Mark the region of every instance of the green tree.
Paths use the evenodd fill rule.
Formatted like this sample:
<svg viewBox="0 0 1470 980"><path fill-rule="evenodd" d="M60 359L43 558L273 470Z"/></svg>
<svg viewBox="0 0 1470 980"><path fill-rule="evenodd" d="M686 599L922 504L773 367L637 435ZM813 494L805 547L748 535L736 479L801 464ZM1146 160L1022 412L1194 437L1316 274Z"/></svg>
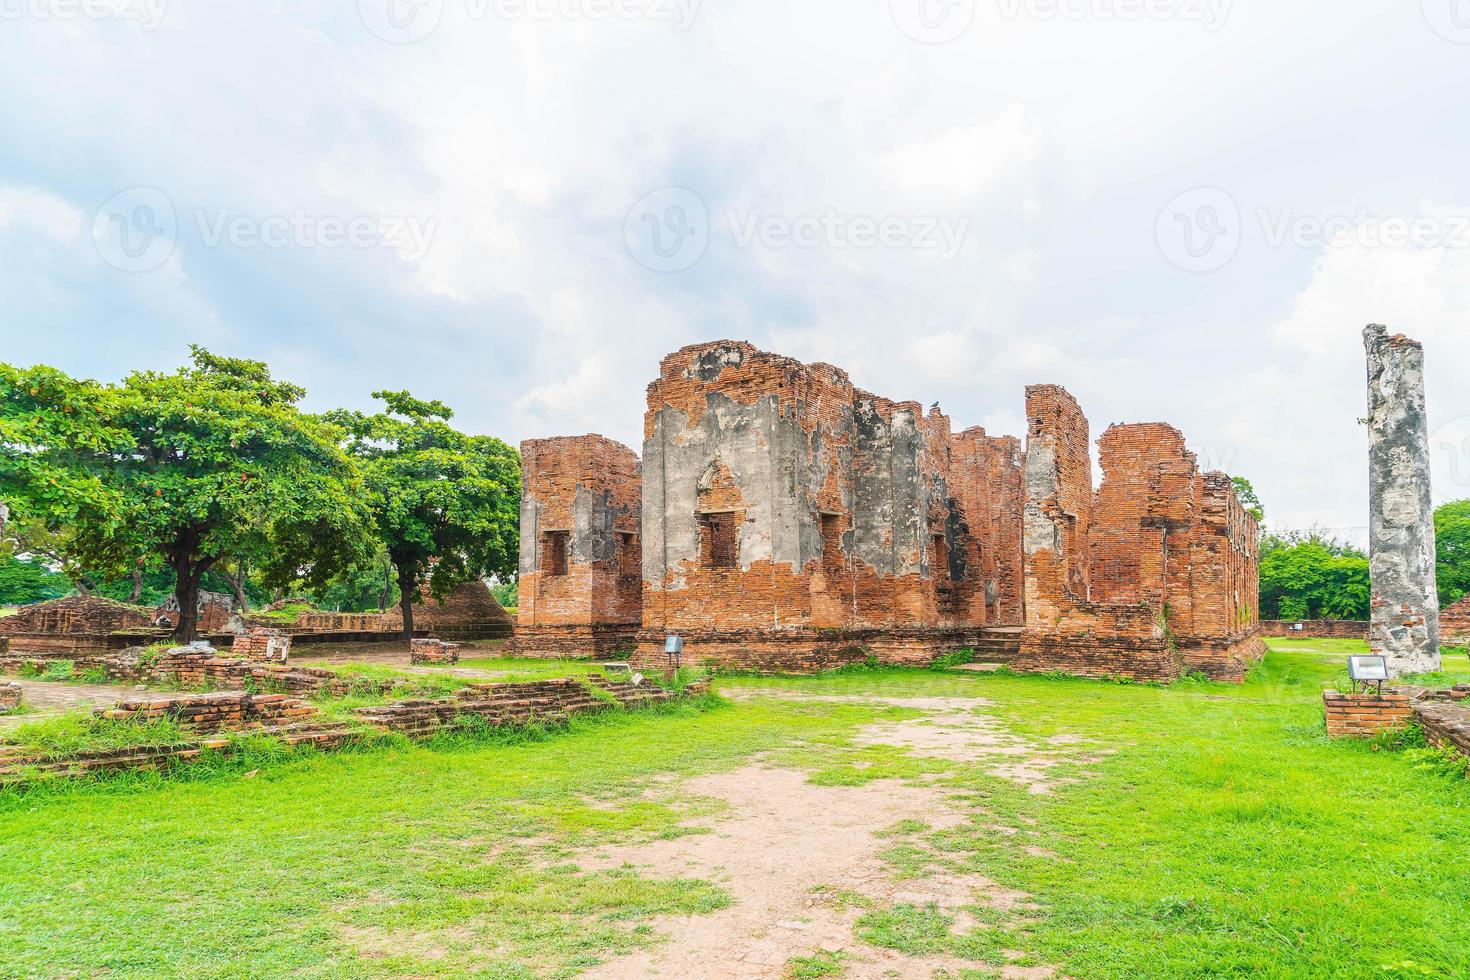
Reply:
<svg viewBox="0 0 1470 980"><path fill-rule="evenodd" d="M330 423L299 410L303 388L273 379L262 362L222 357L193 346L192 365L173 373L135 372L117 386L74 380L47 366L23 369L0 364L0 437L7 451L0 469L0 494L22 518L69 530L71 559L107 577L130 575L139 557L151 556L172 571L181 612L174 636L182 643L195 637L200 582L220 561L243 555L258 556L265 582L322 581L356 560L367 542L367 516L356 469L339 447L340 434Z"/></svg>
<svg viewBox="0 0 1470 980"><path fill-rule="evenodd" d="M377 534L394 568L406 637L413 635L413 608L426 585L433 598L442 599L462 583L490 575L506 577L515 569L518 550L520 474L518 452L497 438L460 433L448 424L454 413L440 401L420 401L407 392L383 391L373 395L385 403L386 411L371 415L344 411L331 414L334 422L350 434L346 447L362 469Z"/></svg>
<svg viewBox="0 0 1470 980"><path fill-rule="evenodd" d="M1470 499L1446 504L1436 509L1434 516L1436 539L1439 598L1442 606L1454 604L1470 593Z"/></svg>
<svg viewBox="0 0 1470 980"><path fill-rule="evenodd" d="M72 584L67 577L53 570L38 560L7 555L0 555L0 605L22 605L63 597L72 591Z"/></svg>
<svg viewBox="0 0 1470 980"><path fill-rule="evenodd" d="M1317 531L1268 536L1263 543L1260 571L1261 617L1268 619L1333 619L1366 620L1370 614L1371 586L1368 557L1360 551Z"/></svg>
<svg viewBox="0 0 1470 980"><path fill-rule="evenodd" d="M1251 482L1244 477L1232 476L1231 480L1242 505L1259 523L1263 523L1265 518L1264 508Z"/></svg>

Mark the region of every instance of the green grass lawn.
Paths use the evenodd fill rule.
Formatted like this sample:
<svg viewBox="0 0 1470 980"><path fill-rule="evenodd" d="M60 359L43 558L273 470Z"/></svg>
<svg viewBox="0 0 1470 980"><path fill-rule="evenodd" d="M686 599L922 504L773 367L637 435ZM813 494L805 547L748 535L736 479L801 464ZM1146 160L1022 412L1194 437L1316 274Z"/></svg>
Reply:
<svg viewBox="0 0 1470 980"><path fill-rule="evenodd" d="M963 935L935 908L866 906L857 933L862 941L920 955L947 954L974 962L978 977L994 967L998 949L1016 950L1075 977L1322 976L1470 976L1470 781L1451 779L1415 755L1325 739L1319 691L1339 678L1354 641L1271 640L1272 653L1243 686L1190 681L1166 688L1046 678L911 671L858 671L807 679L728 678L722 691L787 695L579 720L566 731L222 766L193 776L52 787L0 798L0 976L159 977L568 976L593 963L658 941L656 916L714 911L730 900L716 881L645 878L630 870L583 873L570 860L592 842L645 840L713 826L720 814L659 778L735 769L761 751L826 785L927 777L962 795L970 820L951 830L896 826L887 858L896 877L934 868L976 872L1033 896L1040 907L1023 923L1000 921ZM978 697L1015 733L1037 741L1059 734L1089 739L1087 750L1113 750L1062 769L1079 780L1039 796L977 767L854 742L861 725L918 713L876 702L807 700L789 695ZM527 677L567 675L569 665L485 660L470 665ZM848 958L817 955L792 964L793 976L840 975ZM1464 654L1446 660L1447 679L1470 678ZM1024 827L1031 857L997 826Z"/></svg>

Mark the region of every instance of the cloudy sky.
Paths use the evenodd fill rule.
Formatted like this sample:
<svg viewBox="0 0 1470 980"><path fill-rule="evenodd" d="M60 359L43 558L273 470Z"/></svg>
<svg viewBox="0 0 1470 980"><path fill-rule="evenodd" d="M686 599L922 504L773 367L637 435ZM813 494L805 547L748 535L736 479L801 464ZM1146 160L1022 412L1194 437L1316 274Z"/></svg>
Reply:
<svg viewBox="0 0 1470 980"><path fill-rule="evenodd" d="M278 374L309 386L311 407L368 406L373 389L403 388L453 404L463 427L509 439L597 431L638 445L644 390L662 355L684 344L726 336L848 368L857 384L890 397L941 403L958 425L1021 434L1026 383L1061 383L1077 394L1099 434L1110 422L1166 420L1180 427L1205 463L1253 479L1277 528L1319 524L1361 539L1366 521L1363 324L1382 321L1426 343L1438 499L1470 497L1470 116L1470 2L1422 0L1348 6L1333 0L351 0L0 0L0 358L106 379L182 363L189 343L269 361Z"/></svg>

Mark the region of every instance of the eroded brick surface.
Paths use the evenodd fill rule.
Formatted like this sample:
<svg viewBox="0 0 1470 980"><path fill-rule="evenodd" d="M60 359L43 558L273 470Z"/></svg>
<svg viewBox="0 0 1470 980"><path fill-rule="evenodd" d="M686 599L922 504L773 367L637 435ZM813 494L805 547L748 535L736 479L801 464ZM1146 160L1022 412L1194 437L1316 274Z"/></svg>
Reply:
<svg viewBox="0 0 1470 980"><path fill-rule="evenodd" d="M598 435L526 441L522 446L522 487L519 613L512 650L523 657L590 657L631 648L640 623L642 583L642 545L640 537L640 467L637 455L630 448Z"/></svg>
<svg viewBox="0 0 1470 980"><path fill-rule="evenodd" d="M1441 642L1446 645L1457 646L1470 646L1470 595L1448 607L1441 612L1440 621Z"/></svg>
<svg viewBox="0 0 1470 980"><path fill-rule="evenodd" d="M760 670L812 671L876 658L887 663L923 664L950 650L971 646L1031 670L1170 680L1187 668L1234 680L1262 653L1257 610L1258 530L1223 473L1202 473L1179 432L1162 423L1112 427L1101 440L1103 485L1094 493L1088 420L1065 389L1043 385L1028 390L1028 443L970 428L956 434L939 408L891 400L857 389L843 370L826 364L804 364L733 340L686 347L665 358L648 394L641 486L641 618L622 605L630 593L611 589L587 554L639 494L635 482L624 496L586 476L585 458L596 457L609 474L607 441L595 436L525 445L520 645L536 646L548 630L561 628L567 644L554 652L595 654L596 631L614 625L598 613L617 599L620 626L642 621L635 662L649 668L665 666L664 637L683 636L686 661Z"/></svg>
<svg viewBox="0 0 1470 980"><path fill-rule="evenodd" d="M120 630L141 630L153 626L149 610L101 597L72 596L23 607L14 615L0 618L0 634L39 634L72 635L105 634Z"/></svg>

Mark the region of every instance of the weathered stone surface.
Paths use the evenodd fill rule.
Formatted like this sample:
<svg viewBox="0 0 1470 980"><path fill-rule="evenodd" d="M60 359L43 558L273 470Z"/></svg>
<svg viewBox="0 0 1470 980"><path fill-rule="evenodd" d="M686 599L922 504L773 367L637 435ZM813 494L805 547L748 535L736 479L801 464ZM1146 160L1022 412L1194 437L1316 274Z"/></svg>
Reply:
<svg viewBox="0 0 1470 980"><path fill-rule="evenodd" d="M640 623L642 598L642 547L640 537L641 478L639 458L630 448L598 435L534 440L522 443L522 490L519 612L511 652L522 657L594 657L632 649Z"/></svg>
<svg viewBox="0 0 1470 980"><path fill-rule="evenodd" d="M1363 331L1368 363L1370 475L1370 520L1372 597L1372 621L1369 639L1374 652L1386 656L1392 676L1437 671L1440 667L1439 612L1422 345L1401 335L1389 335L1385 326L1372 324Z"/></svg>

